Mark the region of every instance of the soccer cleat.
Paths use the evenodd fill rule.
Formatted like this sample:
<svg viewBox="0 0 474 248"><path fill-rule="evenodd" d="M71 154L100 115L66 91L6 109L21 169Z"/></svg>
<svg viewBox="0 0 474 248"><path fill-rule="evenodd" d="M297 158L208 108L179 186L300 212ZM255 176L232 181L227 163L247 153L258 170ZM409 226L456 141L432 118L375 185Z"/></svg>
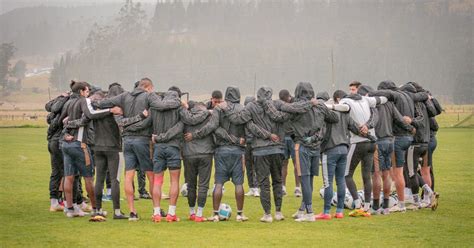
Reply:
<svg viewBox="0 0 474 248"><path fill-rule="evenodd" d="M139 198L144 199L152 199L152 198L148 192L146 192L144 193L139 195Z"/></svg>
<svg viewBox="0 0 474 248"><path fill-rule="evenodd" d="M162 216L158 214L156 215L152 215L152 222L156 223L161 222L162 217L160 217Z"/></svg>
<svg viewBox="0 0 474 248"><path fill-rule="evenodd" d="M88 205L88 204L84 202L80 205L80 209L85 212L91 212L92 210L92 206Z"/></svg>
<svg viewBox="0 0 474 248"><path fill-rule="evenodd" d="M274 218L276 221L281 221L285 219L284 214L283 216L282 212L276 212Z"/></svg>
<svg viewBox="0 0 474 248"><path fill-rule="evenodd" d="M139 219L139 217L137 213L130 212L130 214L128 220L131 221L138 221Z"/></svg>
<svg viewBox="0 0 474 248"><path fill-rule="evenodd" d="M439 193L435 192L432 195L430 201L431 199L431 207L432 211L435 211L437 209L438 205L439 197Z"/></svg>
<svg viewBox="0 0 474 248"><path fill-rule="evenodd" d="M332 218L330 214L321 213L315 216L316 221L317 220L331 220L331 218Z"/></svg>
<svg viewBox="0 0 474 248"><path fill-rule="evenodd" d="M273 222L273 218L272 218L271 214L264 214L262 218L261 217L260 221L266 223L271 223Z"/></svg>
<svg viewBox="0 0 474 248"><path fill-rule="evenodd" d="M220 220L218 215L213 215L213 216L208 218L207 221L217 222L221 221Z"/></svg>
<svg viewBox="0 0 474 248"><path fill-rule="evenodd" d="M297 197L302 197L302 192L300 187L296 187L294 193L296 198Z"/></svg>
<svg viewBox="0 0 474 248"><path fill-rule="evenodd" d="M191 214L190 216L189 214L188 220L193 221L195 220L196 216L195 214Z"/></svg>
<svg viewBox="0 0 474 248"><path fill-rule="evenodd" d="M313 222L315 221L315 217L313 213L308 213L306 214L305 214L299 218L297 219L295 219L295 221L300 222Z"/></svg>
<svg viewBox="0 0 474 248"><path fill-rule="evenodd" d="M392 209L391 207L389 211L390 213L395 212L400 212L405 213L406 211L406 207L402 208L401 208L397 205L393 206Z"/></svg>
<svg viewBox="0 0 474 248"><path fill-rule="evenodd" d="M370 212L371 215L378 215L382 214L382 208L378 208L377 210L374 210L372 207L369 212Z"/></svg>
<svg viewBox="0 0 474 248"><path fill-rule="evenodd" d="M179 222L180 220L176 215L172 215L168 214L166 217L166 221L169 222Z"/></svg>
<svg viewBox="0 0 474 248"><path fill-rule="evenodd" d="M94 215L96 216L91 216L91 219L90 217L89 222L102 222L106 221L106 218L104 216L98 215Z"/></svg>
<svg viewBox="0 0 474 248"><path fill-rule="evenodd" d="M79 217L83 217L89 213L86 213L83 211L82 210L80 207L76 206L74 206L74 212L75 212L77 213Z"/></svg>
<svg viewBox="0 0 474 248"><path fill-rule="evenodd" d="M74 210L67 210L66 212L66 216L69 218L78 217L80 217L78 213Z"/></svg>
<svg viewBox="0 0 474 248"><path fill-rule="evenodd" d="M389 215L390 213L390 209L388 208L384 208L382 212L380 213L383 215Z"/></svg>
<svg viewBox="0 0 474 248"><path fill-rule="evenodd" d="M292 215L292 218L295 219L301 218L305 213L306 212L302 211L298 210L295 214Z"/></svg>
<svg viewBox="0 0 474 248"><path fill-rule="evenodd" d="M260 190L258 188L254 188L254 197L260 197Z"/></svg>
<svg viewBox="0 0 474 248"><path fill-rule="evenodd" d="M247 196L254 196L255 194L254 188L249 188L249 191L244 195Z"/></svg>
<svg viewBox="0 0 474 248"><path fill-rule="evenodd" d="M406 210L416 211L417 210L421 207L419 206L415 203L416 204L410 204L406 206Z"/></svg>
<svg viewBox="0 0 474 248"><path fill-rule="evenodd" d="M200 216L196 216L194 220L194 222L205 222L208 220L204 217Z"/></svg>
<svg viewBox="0 0 474 248"><path fill-rule="evenodd" d="M129 217L124 215L123 213L120 213L120 215L116 215L116 214L113 215L113 219L118 220L128 219Z"/></svg>
<svg viewBox="0 0 474 248"><path fill-rule="evenodd" d="M241 214L237 214L236 219L237 222L243 222L248 220L248 216L247 218L242 212Z"/></svg>
<svg viewBox="0 0 474 248"><path fill-rule="evenodd" d="M341 219L344 218L344 214L341 212L339 213L335 213L333 217L337 219Z"/></svg>
<svg viewBox="0 0 474 248"><path fill-rule="evenodd" d="M372 215L369 212L365 211L362 209L358 209L351 211L349 214L350 217L369 217Z"/></svg>
<svg viewBox="0 0 474 248"><path fill-rule="evenodd" d="M106 217L107 215L107 211L105 211L101 209L99 210L93 210L91 213L91 217L100 216Z"/></svg>
<svg viewBox="0 0 474 248"><path fill-rule="evenodd" d="M64 207L59 204L55 205L51 205L49 211L52 212L60 212L64 210Z"/></svg>

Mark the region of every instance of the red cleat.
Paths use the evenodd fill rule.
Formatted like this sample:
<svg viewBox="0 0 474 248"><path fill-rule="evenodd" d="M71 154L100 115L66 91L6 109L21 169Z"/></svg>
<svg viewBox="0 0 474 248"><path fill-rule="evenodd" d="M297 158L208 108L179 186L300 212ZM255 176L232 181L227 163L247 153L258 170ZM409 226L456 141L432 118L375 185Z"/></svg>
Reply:
<svg viewBox="0 0 474 248"><path fill-rule="evenodd" d="M166 221L169 222L177 222L181 220L175 215L172 215L168 214L166 217Z"/></svg>
<svg viewBox="0 0 474 248"><path fill-rule="evenodd" d="M207 219L201 216L202 217L196 216L194 220L196 222L206 222L207 220Z"/></svg>
<svg viewBox="0 0 474 248"><path fill-rule="evenodd" d="M317 220L331 220L331 218L332 218L330 214L327 214L321 213L315 216L316 221Z"/></svg>
<svg viewBox="0 0 474 248"><path fill-rule="evenodd" d="M161 218L162 218L160 214L156 215L153 215L152 217L152 221L156 223L161 222Z"/></svg>
<svg viewBox="0 0 474 248"><path fill-rule="evenodd" d="M333 216L335 217L333 218L340 219L344 218L344 214L342 213L337 213Z"/></svg>
<svg viewBox="0 0 474 248"><path fill-rule="evenodd" d="M196 215L195 214L191 214L188 218L190 221L194 221L196 217Z"/></svg>

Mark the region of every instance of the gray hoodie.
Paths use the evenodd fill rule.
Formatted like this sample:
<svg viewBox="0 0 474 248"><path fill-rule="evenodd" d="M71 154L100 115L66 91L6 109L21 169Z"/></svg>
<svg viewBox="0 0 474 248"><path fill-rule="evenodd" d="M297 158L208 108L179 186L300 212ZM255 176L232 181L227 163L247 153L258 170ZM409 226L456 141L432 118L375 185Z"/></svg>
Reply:
<svg viewBox="0 0 474 248"><path fill-rule="evenodd" d="M180 118L184 125L184 133L192 133L202 128L211 120L211 116L205 105L196 104L191 110L189 110L182 108L180 111ZM195 135L190 142L184 142L183 147L183 157L192 157L206 155L213 155L215 147L213 138L212 134L212 130L208 129L208 133L200 133L200 135Z"/></svg>

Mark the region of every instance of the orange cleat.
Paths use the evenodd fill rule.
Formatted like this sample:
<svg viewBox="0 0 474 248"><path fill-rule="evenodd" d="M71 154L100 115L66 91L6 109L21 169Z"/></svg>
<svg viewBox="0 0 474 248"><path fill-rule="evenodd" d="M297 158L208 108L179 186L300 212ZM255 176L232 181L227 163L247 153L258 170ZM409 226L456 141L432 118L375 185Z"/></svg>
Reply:
<svg viewBox="0 0 474 248"><path fill-rule="evenodd" d="M321 213L315 216L316 221L317 220L331 220L331 218L332 218L330 214Z"/></svg>
<svg viewBox="0 0 474 248"><path fill-rule="evenodd" d="M176 215L172 215L168 214L166 217L166 221L169 222L179 222L180 220Z"/></svg>
<svg viewBox="0 0 474 248"><path fill-rule="evenodd" d="M160 214L156 215L153 215L152 217L152 221L156 223L161 222L161 218L162 218Z"/></svg>
<svg viewBox="0 0 474 248"><path fill-rule="evenodd" d="M207 219L201 216L202 217L196 216L194 219L195 222L206 222L207 220Z"/></svg>

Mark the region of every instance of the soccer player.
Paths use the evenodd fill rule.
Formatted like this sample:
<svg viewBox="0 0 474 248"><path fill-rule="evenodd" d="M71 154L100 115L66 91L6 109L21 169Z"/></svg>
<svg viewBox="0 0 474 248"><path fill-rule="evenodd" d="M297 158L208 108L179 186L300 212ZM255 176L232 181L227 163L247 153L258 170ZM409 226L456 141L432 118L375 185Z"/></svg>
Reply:
<svg viewBox="0 0 474 248"><path fill-rule="evenodd" d="M351 133L351 137L350 139L351 145L348 153L346 169L346 184L348 189L353 197L356 211L351 214L360 214L364 216L370 215L369 210L371 199L372 187L371 172L373 164L373 158L375 150L375 135L374 124L371 120L372 112L371 108L373 108L377 105L387 102L387 98L383 97L364 97L358 94L351 94L340 100L340 104L347 104L350 108L349 115L357 123L361 130L360 134ZM362 165L362 176L364 187L364 203L363 205L357 194L357 188L353 176L353 175L360 161ZM363 212L358 211L363 207Z"/></svg>
<svg viewBox="0 0 474 248"><path fill-rule="evenodd" d="M209 122L212 118L204 103L196 102L198 103L190 102L188 107L185 105L180 111L180 119L184 124L185 141L183 147L183 152L185 181L187 185L188 192L187 196L190 213L189 219L196 222L202 222L207 220L203 216L203 212L206 202L212 168L212 160L215 149L212 133L213 129L209 128L203 132L196 133L195 131L199 130ZM196 200L198 206L196 207ZM196 191L198 188L198 194Z"/></svg>
<svg viewBox="0 0 474 248"><path fill-rule="evenodd" d="M258 185L254 163L254 158L252 154L252 148L251 144L253 140L253 134L247 129L249 128L245 128L246 139L245 154L245 163L247 179L249 187L249 191L244 195L249 196L253 196L258 197L260 196L260 192L258 188ZM249 96L247 98L246 96L244 103L245 107L248 103L253 102L256 100L254 96Z"/></svg>
<svg viewBox="0 0 474 248"><path fill-rule="evenodd" d="M291 136L295 134L289 122L288 121L283 124L285 129L284 148L284 158L282 166L282 173L283 191L283 195L287 195L286 186L286 181L288 173L288 168L289 158L291 157L294 166L295 188L294 193L296 197L301 197L302 195L299 176L298 177L295 165L295 157L294 144L293 140ZM282 89L279 93L279 99L285 102L290 103L294 101L293 97L290 94L288 90Z"/></svg>
<svg viewBox="0 0 474 248"><path fill-rule="evenodd" d="M123 138L125 165L125 191L130 212L129 221L136 221L140 219L135 208L134 201L134 195L133 182L135 171L138 167L146 173L149 183L151 193L153 189L153 164L151 160L151 156L152 152L150 148L151 128L151 118L149 115L147 118L124 129L122 134ZM117 106L122 109L124 118L128 118L136 116L143 112L144 109L155 108L163 110L177 108L181 105L180 99L163 100L153 92L154 88L152 81L148 78L143 78L138 83L136 88L131 92L125 92L117 96L100 101L97 105L101 108Z"/></svg>
<svg viewBox="0 0 474 248"><path fill-rule="evenodd" d="M346 186L345 179L345 172L348 149L350 143L349 138L349 131L359 135L360 132L359 127L349 115L347 112L334 112L338 115L339 121L336 123L327 123L324 135L323 143L321 144L322 158L323 185L324 187L324 203L323 212L315 216L315 220L329 220L333 217L330 215L331 203L333 196L333 180L335 176L337 187L337 204L335 218L343 218L343 212ZM336 90L333 95L333 100L334 104L338 104L339 102L346 94L343 90ZM329 109L335 109L335 105L330 105Z"/></svg>
<svg viewBox="0 0 474 248"><path fill-rule="evenodd" d="M59 119L64 105L69 99L69 93L64 93L50 101L45 105L45 109L49 112L47 119L49 125L48 130L47 136L48 144L48 150L50 154L51 162L51 170L49 186L50 198L51 203L50 206L50 212L63 211L63 207L58 200L62 199L62 193L63 191L61 183L63 176L64 172L63 157L59 144L59 140L61 135L62 130L59 124Z"/></svg>
<svg viewBox="0 0 474 248"><path fill-rule="evenodd" d="M362 85L360 82L356 81L352 81L349 85L349 94L357 94L358 92L359 87Z"/></svg>
<svg viewBox="0 0 474 248"><path fill-rule="evenodd" d="M218 90L214 90L211 95L211 97L210 101L206 103L206 108L209 110L213 109L219 104L223 101L223 97L222 92Z"/></svg>
<svg viewBox="0 0 474 248"><path fill-rule="evenodd" d="M88 137L87 126L83 126L78 128L65 128L64 141L62 144L62 150L64 158L64 169L65 181L64 186L67 203L67 217L73 217L78 216L72 205L72 187L74 180L75 171L79 171L80 175L84 177L86 184L86 189L90 198L91 203L93 210L93 215L97 212L93 180L93 168L90 150L86 142ZM72 99L68 106L67 113L68 121L73 121L81 118L83 114L90 119L99 118L110 114L111 109L105 109L92 114L87 105L86 97L89 95L89 87L87 83L83 82L73 82L72 90L75 95L76 93L79 97Z"/></svg>

